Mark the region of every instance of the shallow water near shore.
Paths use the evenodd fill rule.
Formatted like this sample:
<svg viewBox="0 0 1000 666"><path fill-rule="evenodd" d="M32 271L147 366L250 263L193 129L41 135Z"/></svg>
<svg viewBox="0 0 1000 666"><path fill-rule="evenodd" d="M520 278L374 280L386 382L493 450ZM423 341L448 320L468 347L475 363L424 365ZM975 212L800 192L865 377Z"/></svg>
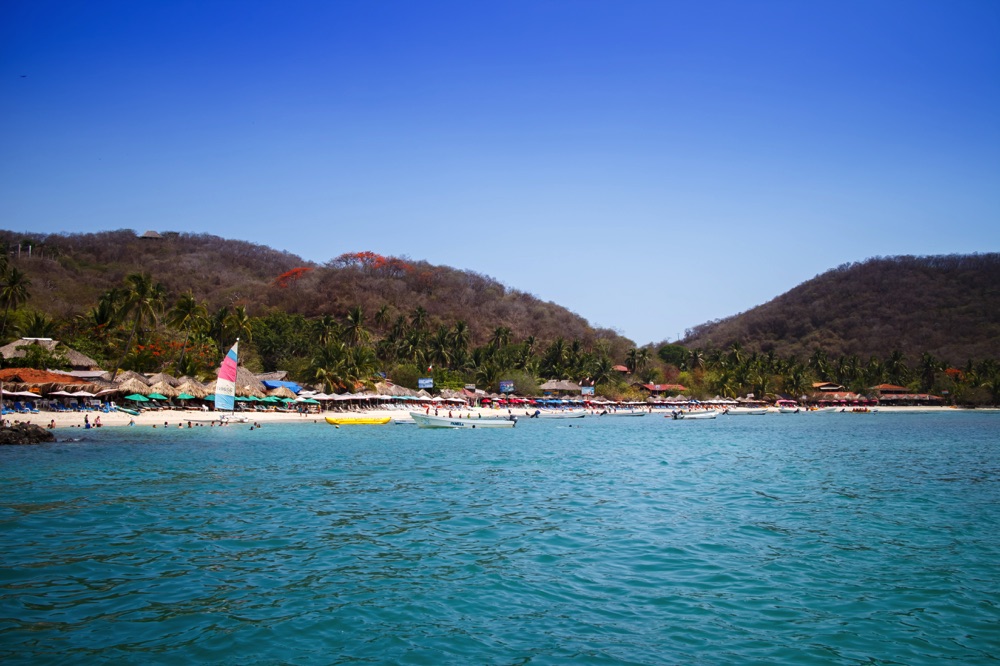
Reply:
<svg viewBox="0 0 1000 666"><path fill-rule="evenodd" d="M0 658L6 663L72 662L157 663L490 663L701 664L993 663L1000 652L1000 413L895 414L725 416L713 421L672 421L659 415L520 422L513 430L431 431L409 426L345 427L311 424L173 430L126 428L74 432L79 442L0 449Z"/></svg>

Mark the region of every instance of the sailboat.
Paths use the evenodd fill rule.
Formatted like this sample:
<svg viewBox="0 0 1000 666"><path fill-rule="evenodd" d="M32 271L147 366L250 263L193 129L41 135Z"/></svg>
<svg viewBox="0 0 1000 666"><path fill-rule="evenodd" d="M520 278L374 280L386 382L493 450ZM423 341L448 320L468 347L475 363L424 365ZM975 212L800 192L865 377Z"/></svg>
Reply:
<svg viewBox="0 0 1000 666"><path fill-rule="evenodd" d="M235 385L238 369L238 344L238 338L223 360L217 376L215 398L215 407L218 412L230 412L230 414L223 414L219 417L219 421L230 421L234 420L244 422L248 421L247 417L234 418L235 402Z"/></svg>

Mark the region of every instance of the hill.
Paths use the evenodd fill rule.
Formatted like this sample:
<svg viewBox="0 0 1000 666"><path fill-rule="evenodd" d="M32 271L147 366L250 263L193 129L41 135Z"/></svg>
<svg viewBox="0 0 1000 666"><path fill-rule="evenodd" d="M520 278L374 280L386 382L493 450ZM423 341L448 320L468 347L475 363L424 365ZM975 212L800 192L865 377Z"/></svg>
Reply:
<svg viewBox="0 0 1000 666"><path fill-rule="evenodd" d="M329 315L342 319L352 307L361 307L369 319L384 305L392 317L408 315L418 308L424 308L428 330L462 321L468 325L472 345L484 344L499 326L508 329L513 340L534 336L541 345L561 337L588 345L604 339L619 358L633 343L612 331L593 329L585 319L558 305L508 287L494 279L474 272L366 252L347 253L320 265L266 246L204 234L164 232L157 238L141 238L131 229L87 234L35 234L0 230L0 243L5 243L13 262L26 273L32 283L29 307L64 322L91 309L103 294L121 285L126 275L143 271L162 284L171 299L189 290L210 309L243 305L251 316L260 317L279 311L311 318Z"/></svg>
<svg viewBox="0 0 1000 666"><path fill-rule="evenodd" d="M748 351L774 352L777 356L806 358L819 347L830 357L849 355L885 357L896 349L911 359L927 352L956 364L971 359L1000 358L1000 254L874 258L858 263L846 264L815 277L767 303L740 314L689 329L681 344L689 348L724 348L737 341Z"/></svg>

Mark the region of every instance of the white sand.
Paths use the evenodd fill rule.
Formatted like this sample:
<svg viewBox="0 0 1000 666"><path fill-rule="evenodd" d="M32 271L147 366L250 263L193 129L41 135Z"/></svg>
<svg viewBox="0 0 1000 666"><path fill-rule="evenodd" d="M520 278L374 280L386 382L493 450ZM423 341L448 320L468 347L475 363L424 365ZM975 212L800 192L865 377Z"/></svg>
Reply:
<svg viewBox="0 0 1000 666"><path fill-rule="evenodd" d="M133 419L136 427L166 427L176 428L180 425L186 428L188 421L206 424L211 421L218 421L220 413L195 410L170 410L166 411L148 411L135 416L120 412L105 413L97 412L52 412L42 411L38 414L8 414L4 418L12 423L19 421L45 426L54 421L57 430L73 428L83 428L85 413L93 425L99 417L102 426L127 426ZM394 420L410 420L409 410L370 410L363 412L332 412L299 414L286 412L255 412L237 413L238 416L246 416L250 421L263 424L286 423L324 423L324 416L346 416L389 417ZM911 407L889 406L876 408L879 412L910 413L955 413L967 411L950 407ZM451 409L453 417L474 415L495 416L508 414L506 409L476 408ZM513 414L522 417L531 412L523 407L511 410ZM449 413L449 409L439 409L439 414L446 417ZM653 414L669 413L669 410L654 409ZM993 410L974 410L979 411L997 411Z"/></svg>

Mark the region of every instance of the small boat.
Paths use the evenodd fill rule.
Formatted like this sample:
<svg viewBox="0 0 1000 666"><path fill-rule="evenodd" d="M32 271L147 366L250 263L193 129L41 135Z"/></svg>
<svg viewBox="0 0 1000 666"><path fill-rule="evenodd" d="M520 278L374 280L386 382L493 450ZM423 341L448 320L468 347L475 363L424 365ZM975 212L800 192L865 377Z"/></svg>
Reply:
<svg viewBox="0 0 1000 666"><path fill-rule="evenodd" d="M786 414L791 413L799 413L804 410L793 400L779 400L774 404L778 412Z"/></svg>
<svg viewBox="0 0 1000 666"><path fill-rule="evenodd" d="M325 419L327 423L338 426L343 425L384 425L390 421L392 417L333 417L327 416Z"/></svg>
<svg viewBox="0 0 1000 666"><path fill-rule="evenodd" d="M671 416L677 420L691 420L716 419L718 415L718 411L681 411L673 412Z"/></svg>
<svg viewBox="0 0 1000 666"><path fill-rule="evenodd" d="M584 418L587 413L583 410L544 411L536 410L536 412L527 418L558 419Z"/></svg>
<svg viewBox="0 0 1000 666"><path fill-rule="evenodd" d="M606 411L596 415L599 416L606 417L610 416L617 417L639 417L646 416L648 412L642 411Z"/></svg>
<svg viewBox="0 0 1000 666"><path fill-rule="evenodd" d="M452 418L430 415L418 412L409 412L417 426L424 428L462 429L503 428L513 428L517 422L517 417L503 418Z"/></svg>
<svg viewBox="0 0 1000 666"><path fill-rule="evenodd" d="M763 415L767 414L768 410L765 406L761 408L728 408L723 413L727 415Z"/></svg>
<svg viewBox="0 0 1000 666"><path fill-rule="evenodd" d="M125 413L132 416L137 416L141 413L139 411L119 406L116 406L115 409L120 412Z"/></svg>

